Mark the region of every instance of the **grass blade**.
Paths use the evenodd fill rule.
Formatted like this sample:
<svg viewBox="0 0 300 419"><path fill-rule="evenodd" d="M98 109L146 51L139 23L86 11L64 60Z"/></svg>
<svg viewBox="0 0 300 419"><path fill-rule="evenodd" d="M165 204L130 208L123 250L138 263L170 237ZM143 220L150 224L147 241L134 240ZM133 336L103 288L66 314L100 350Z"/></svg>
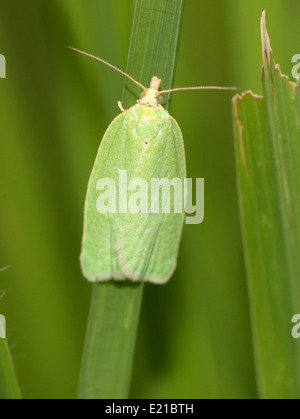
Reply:
<svg viewBox="0 0 300 419"><path fill-rule="evenodd" d="M157 76L162 79L161 90L172 88L175 74L181 27L181 23L184 6L184 0L159 0L155 2L148 0L137 0L134 19L126 72L136 79L143 85L148 86L152 76ZM127 80L125 80L123 96L123 104L125 108L134 105L141 92L139 88L131 83ZM168 109L169 105L170 94L164 96L164 107Z"/></svg>
<svg viewBox="0 0 300 419"><path fill-rule="evenodd" d="M93 290L88 327L87 331L85 349L83 357L82 372L79 393L79 398L126 398L128 394L135 340L143 288L140 284L134 285L126 283L122 283L108 282L110 283L95 284Z"/></svg>
<svg viewBox="0 0 300 419"><path fill-rule="evenodd" d="M275 64L265 24L265 16L263 12L261 23L263 62L263 87L264 97L255 96L250 92L245 92L242 96L236 96L233 101L239 198L250 299L257 374L260 393L263 398L300 398L300 342L292 338L291 333L293 315L299 312L300 288L299 274L300 270L300 150L299 146L300 134L299 120L300 116L297 100L299 93L299 86L289 81L287 77L281 74L279 66Z"/></svg>
<svg viewBox="0 0 300 419"><path fill-rule="evenodd" d="M124 398L128 396L133 357L134 346L143 290L143 284L134 284L127 282L121 284L114 282L103 284L96 283L94 286L83 358L79 389L79 398ZM149 0L137 0L136 5L132 33L127 65L127 73L142 83L148 85L151 77L156 74L163 79L162 88L171 88L174 76L184 0L158 0L154 2ZM126 80L125 83L122 104L126 108L134 104L139 97L140 91L136 86Z"/></svg>
<svg viewBox="0 0 300 419"><path fill-rule="evenodd" d="M21 398L21 396L17 380L15 373L13 364L8 346L5 331L5 317L0 314L0 399L17 399Z"/></svg>

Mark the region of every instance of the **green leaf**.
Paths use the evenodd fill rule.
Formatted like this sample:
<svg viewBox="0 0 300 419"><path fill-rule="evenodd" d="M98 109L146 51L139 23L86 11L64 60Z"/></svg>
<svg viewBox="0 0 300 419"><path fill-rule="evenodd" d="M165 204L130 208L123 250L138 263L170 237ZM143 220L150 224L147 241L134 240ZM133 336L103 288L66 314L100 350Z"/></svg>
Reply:
<svg viewBox="0 0 300 419"><path fill-rule="evenodd" d="M257 375L261 398L300 398L300 341L292 337L292 316L300 312L300 257L300 122L299 104L296 99L299 95L299 85L289 81L287 77L281 74L279 66L275 64L265 24L265 14L263 13L261 23L263 66L262 76L264 97L259 97L250 92L246 92L241 96L236 96L233 101L238 189L250 302L252 314L252 323Z"/></svg>
<svg viewBox="0 0 300 419"><path fill-rule="evenodd" d="M20 392L12 360L8 346L6 337L5 324L5 317L0 314L0 399L17 399L21 398Z"/></svg>
<svg viewBox="0 0 300 419"><path fill-rule="evenodd" d="M79 398L126 398L128 394L136 333L143 288L140 284L135 284L111 281L106 283L95 283L92 298L83 359L79 394Z"/></svg>
<svg viewBox="0 0 300 419"><path fill-rule="evenodd" d="M185 0L137 0L135 10L133 26L129 51L126 72L146 87L148 87L150 82L151 77L156 76L162 80L161 86L161 90L169 89L173 87L181 30L181 24ZM141 89L126 79L125 82L122 103L125 108L134 105L139 97ZM170 93L164 96L165 108L169 108Z"/></svg>
<svg viewBox="0 0 300 419"><path fill-rule="evenodd" d="M120 283L114 281L107 283L96 283L94 286L83 358L79 389L79 398L124 398L128 396L133 357L134 346L144 284ZM162 78L162 88L171 88L174 77L184 0L158 0L154 2L149 0L137 0L136 5L129 53L126 72L147 86L152 76L156 75ZM135 103L139 96L140 92L136 86L126 80L122 103L126 109Z"/></svg>

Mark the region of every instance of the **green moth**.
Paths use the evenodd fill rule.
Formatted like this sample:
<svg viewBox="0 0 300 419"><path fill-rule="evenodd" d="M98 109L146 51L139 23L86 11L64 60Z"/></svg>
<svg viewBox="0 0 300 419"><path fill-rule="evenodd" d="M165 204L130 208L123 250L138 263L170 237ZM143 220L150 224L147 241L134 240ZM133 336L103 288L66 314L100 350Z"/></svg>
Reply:
<svg viewBox="0 0 300 419"><path fill-rule="evenodd" d="M152 78L148 89L136 81L130 76L103 60L79 50L70 48L96 59L119 71L143 89L143 96L129 110L124 110L119 102L122 112L114 119L105 132L89 179L84 212L84 228L80 260L83 274L90 281L120 280L145 281L161 284L166 282L175 270L182 229L185 216L184 212L186 167L183 138L178 124L160 104L161 94L178 90L201 89L229 89L216 87L193 87L159 91L161 80L156 77Z"/></svg>

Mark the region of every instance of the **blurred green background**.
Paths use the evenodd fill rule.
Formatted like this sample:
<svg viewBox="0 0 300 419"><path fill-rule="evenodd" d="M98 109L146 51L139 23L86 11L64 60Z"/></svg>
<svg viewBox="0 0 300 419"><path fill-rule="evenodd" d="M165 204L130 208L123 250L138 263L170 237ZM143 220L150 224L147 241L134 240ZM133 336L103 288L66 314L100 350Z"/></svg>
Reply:
<svg viewBox="0 0 300 419"><path fill-rule="evenodd" d="M7 317L7 333L23 395L28 398L75 398L91 290L91 286L81 276L79 264L83 206L88 179L101 138L107 126L118 113L117 102L122 96L123 77L97 62L78 56L66 46L71 45L100 56L125 70L135 1L127 0L0 0L0 54L5 55L7 79L0 79L1 196L0 215L1 246L0 267L10 265L0 276L0 291L6 291L0 302L0 312ZM146 285L140 322L130 397L145 398L253 398L257 396L246 284L237 202L230 92L174 92L171 112L180 125L184 136L187 160L188 177L205 177L205 221L200 225L185 225L177 269L172 279L164 286ZM254 1L228 0L196 1L186 0L175 86L211 85L235 85L261 94L260 68L261 60L259 21L262 10L266 9L268 30L276 60L285 74L291 75L291 56L300 52L299 37L300 4L297 0Z"/></svg>

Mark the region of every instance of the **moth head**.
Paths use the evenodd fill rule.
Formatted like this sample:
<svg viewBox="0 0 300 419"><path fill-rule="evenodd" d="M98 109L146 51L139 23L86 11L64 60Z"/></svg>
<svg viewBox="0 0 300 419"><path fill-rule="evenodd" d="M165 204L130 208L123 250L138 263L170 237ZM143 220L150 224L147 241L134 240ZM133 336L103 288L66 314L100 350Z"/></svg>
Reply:
<svg viewBox="0 0 300 419"><path fill-rule="evenodd" d="M144 90L141 94L139 100L137 101L140 105L152 107L155 107L159 106L162 102L162 97L159 92L159 91L161 80L155 76L151 78L151 80L149 88Z"/></svg>

